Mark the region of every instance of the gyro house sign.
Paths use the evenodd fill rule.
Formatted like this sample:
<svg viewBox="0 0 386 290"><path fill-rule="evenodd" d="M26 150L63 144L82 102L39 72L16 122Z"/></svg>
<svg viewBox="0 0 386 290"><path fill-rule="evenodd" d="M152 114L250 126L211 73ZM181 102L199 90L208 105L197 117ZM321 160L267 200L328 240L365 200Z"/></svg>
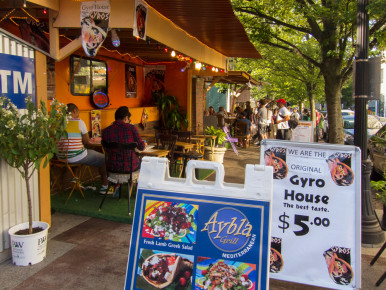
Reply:
<svg viewBox="0 0 386 290"><path fill-rule="evenodd" d="M353 146L326 144L315 144L267 140L261 148L261 157L260 162L273 167L273 189L274 199L272 217L270 278L283 280L337 289L360 288L361 280L360 262L361 234L360 230L361 216L360 199L361 195L360 188L360 154L359 149Z"/></svg>

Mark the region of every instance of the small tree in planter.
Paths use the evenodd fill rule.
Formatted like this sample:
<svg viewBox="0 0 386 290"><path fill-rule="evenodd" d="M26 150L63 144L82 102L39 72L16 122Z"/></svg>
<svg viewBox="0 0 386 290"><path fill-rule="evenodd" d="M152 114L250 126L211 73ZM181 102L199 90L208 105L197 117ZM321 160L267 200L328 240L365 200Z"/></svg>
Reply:
<svg viewBox="0 0 386 290"><path fill-rule="evenodd" d="M211 146L205 146L205 149L204 158L211 161L216 161L222 163L223 161L224 156L227 149L225 146L226 137L226 133L221 129L219 128L215 128L212 126L208 127L204 130L205 135L209 135L216 136L216 138L214 141L214 147L212 147L212 145L207 143L206 145L211 145ZM209 142L213 142L212 140ZM209 140L211 139L206 139Z"/></svg>
<svg viewBox="0 0 386 290"><path fill-rule="evenodd" d="M30 179L35 171L39 169L42 162L45 168L49 161L57 151L56 141L62 137L68 136L65 130L67 125L66 112L66 105L58 103L55 99L51 104L51 110L48 112L43 101L40 102L40 109L35 105L30 97L26 97L26 110L20 110L7 98L3 96L0 99L0 157L10 165L18 170L25 181L28 206L28 221L29 225L27 234L33 234L32 219L32 206L30 184Z"/></svg>

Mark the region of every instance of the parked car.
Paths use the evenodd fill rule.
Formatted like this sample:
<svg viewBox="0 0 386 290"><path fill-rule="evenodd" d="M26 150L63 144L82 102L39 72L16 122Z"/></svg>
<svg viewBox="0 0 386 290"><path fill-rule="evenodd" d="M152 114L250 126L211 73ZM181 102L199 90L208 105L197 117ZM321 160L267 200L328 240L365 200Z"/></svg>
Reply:
<svg viewBox="0 0 386 290"><path fill-rule="evenodd" d="M321 111L323 114L325 118L324 117L323 125L324 129L323 130L323 136L324 140L328 141L328 131L329 127L328 124L328 120L327 111ZM342 109L341 112L343 117L346 116L354 116L355 114L355 112L351 110L346 109Z"/></svg>
<svg viewBox="0 0 386 290"><path fill-rule="evenodd" d="M378 176L384 176L384 172L386 164L386 143L385 145L386 139L385 141L386 135L386 125L384 125L380 130L369 139L368 146L368 156L371 161L372 161L373 165L373 176L375 172Z"/></svg>
<svg viewBox="0 0 386 290"><path fill-rule="evenodd" d="M344 141L346 145L353 145L354 143L354 122L355 116L351 115L345 115L347 116L343 116ZM368 115L368 119L367 134L368 139L375 134L382 128L382 124L376 117L372 115Z"/></svg>

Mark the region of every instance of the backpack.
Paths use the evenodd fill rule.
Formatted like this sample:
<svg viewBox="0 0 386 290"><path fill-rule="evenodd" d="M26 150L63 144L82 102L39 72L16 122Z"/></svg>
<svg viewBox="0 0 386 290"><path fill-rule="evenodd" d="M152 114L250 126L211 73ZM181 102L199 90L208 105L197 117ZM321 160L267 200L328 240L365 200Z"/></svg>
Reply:
<svg viewBox="0 0 386 290"><path fill-rule="evenodd" d="M288 120L288 124L290 128L290 129L294 129L298 126L299 122L297 118L296 118L294 114L293 114L290 116L290 120Z"/></svg>

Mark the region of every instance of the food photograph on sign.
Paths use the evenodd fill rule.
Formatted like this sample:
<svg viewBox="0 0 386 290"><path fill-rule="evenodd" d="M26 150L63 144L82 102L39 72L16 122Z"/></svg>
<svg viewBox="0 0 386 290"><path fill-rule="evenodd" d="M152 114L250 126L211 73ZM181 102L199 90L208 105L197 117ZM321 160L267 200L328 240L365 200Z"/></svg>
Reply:
<svg viewBox="0 0 386 290"><path fill-rule="evenodd" d="M286 161L286 148L278 147L272 147L264 152L264 155L265 165L274 167L273 168L273 178L276 179L283 179L287 176L288 172L288 167Z"/></svg>
<svg viewBox="0 0 386 290"><path fill-rule="evenodd" d="M149 238L161 240L178 242L196 244L196 234L197 228L196 221L197 219L198 205L194 205L185 203L181 203L149 200L146 203L145 211L142 234L142 238Z"/></svg>
<svg viewBox="0 0 386 290"><path fill-rule="evenodd" d="M332 180L333 180L336 185L341 186L347 186L351 185L354 181L354 174L351 168L351 161L352 155L349 153L335 153L326 160L328 164Z"/></svg>
<svg viewBox="0 0 386 290"><path fill-rule="evenodd" d="M354 277L354 273L352 268L350 264L350 249L346 248L338 247L331 247L330 249L326 250L323 254L326 261L327 267L328 272L332 280L337 284L344 285L348 285L352 282Z"/></svg>
<svg viewBox="0 0 386 290"><path fill-rule="evenodd" d="M273 273L279 273L283 268L284 262L283 258L281 254L281 250L282 238L272 237L271 240L270 259L270 272Z"/></svg>
<svg viewBox="0 0 386 290"><path fill-rule="evenodd" d="M195 289L219 289L223 290L228 289L238 289L240 290L255 289L256 265L237 261L219 259L215 259L204 257L198 257L197 262L195 280Z"/></svg>
<svg viewBox="0 0 386 290"><path fill-rule="evenodd" d="M148 290L155 289L191 289L192 281L192 277L194 266L194 256L168 252L165 252L147 249L141 249L140 254L137 272L136 288Z"/></svg>

